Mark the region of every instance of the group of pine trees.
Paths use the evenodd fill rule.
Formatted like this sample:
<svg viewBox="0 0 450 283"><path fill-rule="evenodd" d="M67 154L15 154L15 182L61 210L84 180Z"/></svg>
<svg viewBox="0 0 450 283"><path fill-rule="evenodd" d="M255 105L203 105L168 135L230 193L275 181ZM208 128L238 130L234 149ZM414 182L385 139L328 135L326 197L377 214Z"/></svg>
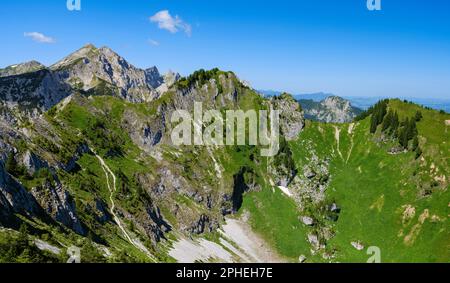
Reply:
<svg viewBox="0 0 450 283"><path fill-rule="evenodd" d="M6 161L5 164L5 168L7 172L13 176L17 177L25 174L25 169L17 163L14 152L11 152L8 156Z"/></svg>
<svg viewBox="0 0 450 283"><path fill-rule="evenodd" d="M414 117L408 118L400 122L398 113L396 111L388 110L389 99L380 101L355 119L356 122L364 119L369 116L371 116L370 125L370 131L372 134L376 132L379 126L381 126L381 132L397 140L402 148L416 152L416 159L422 155L422 151L419 144L417 124L423 117L421 112L417 111Z"/></svg>
<svg viewBox="0 0 450 283"><path fill-rule="evenodd" d="M418 136L417 124L422 118L422 113L419 111L417 111L414 117L409 118L407 117L404 121L400 122L398 116L397 112L389 111L383 120L382 127L382 133L389 135L398 140L399 143L402 148L411 150L416 153L416 159L422 155L422 149L420 148Z"/></svg>
<svg viewBox="0 0 450 283"><path fill-rule="evenodd" d="M375 104L371 110L371 122L370 131L371 133L375 133L379 125L382 124L387 113L387 108L389 101L390 100L382 100Z"/></svg>
<svg viewBox="0 0 450 283"><path fill-rule="evenodd" d="M197 81L201 87L203 85L206 83L211 79L217 77L221 72L218 68L214 68L214 69L207 71L203 69L196 71L192 74L190 76L181 78L177 83L177 86L182 89L191 88ZM219 92L223 92L221 91L219 90Z"/></svg>

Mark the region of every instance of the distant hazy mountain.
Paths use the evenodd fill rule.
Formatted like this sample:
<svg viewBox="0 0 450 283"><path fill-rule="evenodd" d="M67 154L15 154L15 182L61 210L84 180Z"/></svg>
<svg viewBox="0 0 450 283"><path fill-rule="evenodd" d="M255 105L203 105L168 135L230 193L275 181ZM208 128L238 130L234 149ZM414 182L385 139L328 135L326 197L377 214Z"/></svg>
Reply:
<svg viewBox="0 0 450 283"><path fill-rule="evenodd" d="M417 104L437 110L443 110L448 113L450 113L450 99L426 98L405 97L400 99L402 99L413 102ZM362 109L367 109L374 104L379 101L389 97L385 97L379 96L381 97L344 97L348 100L355 106Z"/></svg>
<svg viewBox="0 0 450 283"><path fill-rule="evenodd" d="M23 63L9 66L3 69L0 69L0 77L5 77L9 76L20 75L26 73L35 72L46 68L45 66L40 63L36 61L31 61L29 62Z"/></svg>
<svg viewBox="0 0 450 283"><path fill-rule="evenodd" d="M302 99L307 100L312 100L318 102L319 102L327 98L327 97L334 96L334 94L327 93L321 92L316 92L318 93L303 94L293 95L294 98L298 100ZM277 96L281 95L283 93L282 91L268 90L258 90L258 92L268 97Z"/></svg>
<svg viewBox="0 0 450 283"><path fill-rule="evenodd" d="M317 102L311 99L302 99L298 100L302 107L305 112L305 118L317 121L325 122L330 123L342 123L351 122L356 116L360 114L363 110L352 106L350 101L344 99L340 97L334 96L329 96L321 101Z"/></svg>
<svg viewBox="0 0 450 283"><path fill-rule="evenodd" d="M0 69L0 77L6 77L24 74L27 73L36 72L40 70L45 69L46 67L40 63L36 61L31 61L25 63L13 65L7 67L3 69Z"/></svg>
<svg viewBox="0 0 450 283"><path fill-rule="evenodd" d="M325 100L326 98L336 96L336 95L330 93L320 92L318 92L316 93L303 94L295 95L293 96L298 100L312 100L318 102Z"/></svg>
<svg viewBox="0 0 450 283"><path fill-rule="evenodd" d="M417 104L437 110L443 110L448 113L450 113L450 99L428 98L402 97L400 98L402 99L413 102ZM375 96L371 97L357 96L340 96L349 101L355 107L365 110L379 101L387 98L398 97L396 96ZM300 94L293 95L295 99L300 100L312 100L316 102L319 102L331 96L335 96L334 94L321 92L316 92L318 93ZM268 97L280 95L282 93L281 91L267 90L258 90L258 92Z"/></svg>
<svg viewBox="0 0 450 283"><path fill-rule="evenodd" d="M305 118L316 121L319 121L329 123L343 123L350 122L359 114L364 110L353 106L351 102L343 98L334 95L321 92L316 93L296 95L293 96L301 105L305 113ZM281 92L269 90L269 91L260 90L259 92L268 97L279 96Z"/></svg>

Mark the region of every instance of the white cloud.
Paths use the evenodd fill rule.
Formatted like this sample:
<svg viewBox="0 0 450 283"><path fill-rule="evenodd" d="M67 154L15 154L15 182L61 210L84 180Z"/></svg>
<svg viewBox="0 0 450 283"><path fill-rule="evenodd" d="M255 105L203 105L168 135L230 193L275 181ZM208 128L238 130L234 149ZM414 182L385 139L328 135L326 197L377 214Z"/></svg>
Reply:
<svg viewBox="0 0 450 283"><path fill-rule="evenodd" d="M150 16L150 21L158 24L159 29L164 29L172 33L176 33L181 30L185 32L189 37L192 33L192 29L191 25L185 22L177 15L174 16L176 17L171 16L168 10L162 10L157 13L151 17Z"/></svg>
<svg viewBox="0 0 450 283"><path fill-rule="evenodd" d="M161 44L157 41L152 39L149 39L148 42L149 44L154 46L158 46Z"/></svg>
<svg viewBox="0 0 450 283"><path fill-rule="evenodd" d="M44 34L37 32L25 32L24 35L25 37L29 37L33 40L40 43L55 43L55 40L52 38L44 35Z"/></svg>

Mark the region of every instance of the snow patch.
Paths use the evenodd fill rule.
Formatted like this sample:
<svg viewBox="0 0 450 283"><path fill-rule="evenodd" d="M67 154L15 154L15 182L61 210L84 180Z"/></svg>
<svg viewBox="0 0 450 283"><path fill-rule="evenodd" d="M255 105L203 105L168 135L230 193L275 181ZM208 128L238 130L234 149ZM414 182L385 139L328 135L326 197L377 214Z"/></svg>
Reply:
<svg viewBox="0 0 450 283"><path fill-rule="evenodd" d="M287 187L283 186L278 186L279 189L285 194L289 197L293 197L293 195Z"/></svg>
<svg viewBox="0 0 450 283"><path fill-rule="evenodd" d="M175 259L180 263L194 263L197 261L208 261L211 259L215 259L221 262L229 263L233 262L233 256L221 246L213 242L201 238L198 242L191 241L186 239L181 239L175 243L173 247L169 252L169 255Z"/></svg>

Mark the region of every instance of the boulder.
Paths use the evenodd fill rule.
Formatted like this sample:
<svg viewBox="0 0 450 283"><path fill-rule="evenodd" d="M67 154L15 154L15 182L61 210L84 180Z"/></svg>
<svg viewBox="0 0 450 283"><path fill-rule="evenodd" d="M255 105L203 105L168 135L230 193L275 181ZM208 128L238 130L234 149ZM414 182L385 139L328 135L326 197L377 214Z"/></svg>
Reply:
<svg viewBox="0 0 450 283"><path fill-rule="evenodd" d="M307 216L303 216L302 218L301 216L301 222L306 225L309 226L313 226L315 222L313 218Z"/></svg>
<svg viewBox="0 0 450 283"><path fill-rule="evenodd" d="M307 259L308 258L304 255L300 255L299 258L299 263L304 263Z"/></svg>
<svg viewBox="0 0 450 283"><path fill-rule="evenodd" d="M336 213L340 213L341 209L336 203L334 203L331 205L330 206L329 210L332 212Z"/></svg>
<svg viewBox="0 0 450 283"><path fill-rule="evenodd" d="M308 234L308 240L311 245L316 249L318 249L320 246L320 244L318 236L315 234Z"/></svg>
<svg viewBox="0 0 450 283"><path fill-rule="evenodd" d="M304 177L310 179L311 179L315 177L317 175L311 168L307 167L305 168Z"/></svg>
<svg viewBox="0 0 450 283"><path fill-rule="evenodd" d="M356 249L360 251L364 249L364 245L360 244L362 243L358 241L356 242L351 242L351 245Z"/></svg>

